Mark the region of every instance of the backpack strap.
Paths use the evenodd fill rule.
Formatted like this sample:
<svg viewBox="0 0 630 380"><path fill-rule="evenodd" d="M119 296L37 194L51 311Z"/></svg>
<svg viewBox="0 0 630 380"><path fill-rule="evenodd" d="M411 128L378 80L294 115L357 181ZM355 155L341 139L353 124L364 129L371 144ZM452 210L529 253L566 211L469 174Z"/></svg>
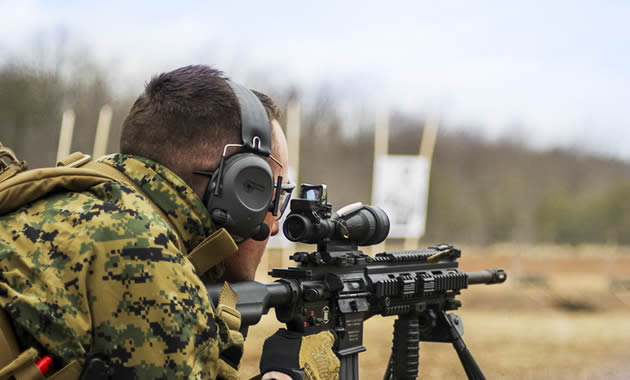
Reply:
<svg viewBox="0 0 630 380"><path fill-rule="evenodd" d="M18 173L27 170L27 162L18 160L15 154L12 150L7 147L3 146L0 141L0 183L12 177Z"/></svg>
<svg viewBox="0 0 630 380"><path fill-rule="evenodd" d="M45 379L49 380L77 380L81 375L82 371L82 367L78 360L73 360L67 365L65 367Z"/></svg>
<svg viewBox="0 0 630 380"><path fill-rule="evenodd" d="M114 180L107 176L99 172L92 170L80 168L74 168L59 167L55 168L46 168L30 170L24 172L7 179L0 183L0 216L15 210L52 192L59 191L73 191L80 192L100 183Z"/></svg>
<svg viewBox="0 0 630 380"><path fill-rule="evenodd" d="M35 348L30 348L18 355L6 365L0 368L0 380L8 380L12 379L19 380L78 380L81 374L81 364L76 360L72 361L62 369L47 377L43 374L37 362L39 354Z"/></svg>
<svg viewBox="0 0 630 380"><path fill-rule="evenodd" d="M36 363L38 353L35 348L30 348L23 352L7 365L0 369L0 380L6 380L12 379L21 380L44 380L45 378Z"/></svg>
<svg viewBox="0 0 630 380"><path fill-rule="evenodd" d="M10 321L4 310L0 307L0 369L6 366L14 359L18 357L20 351L17 345L17 341Z"/></svg>
<svg viewBox="0 0 630 380"><path fill-rule="evenodd" d="M230 286L226 281L220 292L215 312L218 317L225 322L228 328L229 340L229 344L220 350L218 365L218 374L217 378L230 379L238 379L238 364L242 357L244 341L244 337L239 330L241 326L241 315L236 306L238 302L238 295Z"/></svg>
<svg viewBox="0 0 630 380"><path fill-rule="evenodd" d="M199 275L206 273L210 269L218 264L226 258L232 256L238 249L238 247L225 228L220 228L213 233L194 248L187 257L192 264Z"/></svg>
<svg viewBox="0 0 630 380"><path fill-rule="evenodd" d="M226 281L224 284L220 292L217 303L216 314L226 323L230 330L238 331L241 326L241 315L236 306L238 302L238 295L230 286Z"/></svg>
<svg viewBox="0 0 630 380"><path fill-rule="evenodd" d="M75 152L57 162L57 167L63 166L64 167L79 167L91 161L91 156L80 152Z"/></svg>

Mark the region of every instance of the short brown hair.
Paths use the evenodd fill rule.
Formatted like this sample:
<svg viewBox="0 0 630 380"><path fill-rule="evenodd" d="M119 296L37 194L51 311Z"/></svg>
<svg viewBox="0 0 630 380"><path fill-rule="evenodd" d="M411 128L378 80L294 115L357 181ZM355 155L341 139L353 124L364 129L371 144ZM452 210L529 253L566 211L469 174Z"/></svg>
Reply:
<svg viewBox="0 0 630 380"><path fill-rule="evenodd" d="M153 77L133 105L123 124L120 145L122 153L145 157L165 165L189 183L191 166L197 169L211 169L198 166L210 158L212 162L218 163L224 144L237 143L241 142L240 131L240 117L239 106L235 96L226 81L228 79L223 72L204 65L193 65L184 67ZM280 118L279 108L269 96L254 91L265 107L270 120Z"/></svg>

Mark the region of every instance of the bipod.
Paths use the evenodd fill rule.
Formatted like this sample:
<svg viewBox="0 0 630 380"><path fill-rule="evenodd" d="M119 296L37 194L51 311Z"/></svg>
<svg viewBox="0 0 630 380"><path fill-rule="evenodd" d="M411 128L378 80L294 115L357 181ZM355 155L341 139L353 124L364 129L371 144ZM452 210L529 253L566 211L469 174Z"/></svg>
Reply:
<svg viewBox="0 0 630 380"><path fill-rule="evenodd" d="M433 310L426 310L419 314L402 315L395 321L392 351L388 365L385 373L384 380L414 380L418 377L419 355L419 341L434 342L448 342L452 343L469 380L485 380L486 378L462 339L463 331L463 323L457 314L448 314L441 310L437 313Z"/></svg>

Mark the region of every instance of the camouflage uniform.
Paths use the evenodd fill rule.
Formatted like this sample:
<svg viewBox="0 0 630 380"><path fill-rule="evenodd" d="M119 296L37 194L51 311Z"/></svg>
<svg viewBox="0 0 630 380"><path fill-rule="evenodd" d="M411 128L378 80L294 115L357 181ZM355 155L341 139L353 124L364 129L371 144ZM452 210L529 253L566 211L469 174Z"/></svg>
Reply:
<svg viewBox="0 0 630 380"><path fill-rule="evenodd" d="M128 186L110 182L102 183L80 193L55 193L0 218L0 305L12 318L21 345L38 347L53 357L56 365L64 365L74 359L82 360L91 352L105 353L109 358L116 377L146 379L169 378L216 378L220 370L219 352L241 352L242 343L232 340L225 322L215 317L202 281L189 261L176 247L176 233L180 236L189 252L214 230L208 212L200 200L184 182L167 168L144 158L115 154L99 160L125 173L144 191L144 196ZM176 231L148 205L145 194L165 212ZM220 264L204 275L204 281L215 281L223 269Z"/></svg>

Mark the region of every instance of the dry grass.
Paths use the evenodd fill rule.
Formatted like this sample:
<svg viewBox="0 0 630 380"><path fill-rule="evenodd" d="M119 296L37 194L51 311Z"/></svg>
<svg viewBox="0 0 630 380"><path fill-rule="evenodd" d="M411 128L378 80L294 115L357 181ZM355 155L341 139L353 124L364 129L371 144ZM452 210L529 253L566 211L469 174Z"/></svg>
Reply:
<svg viewBox="0 0 630 380"><path fill-rule="evenodd" d="M630 279L630 251L612 247L570 248L511 246L465 247L461 265L462 269L471 271L489 267L504 267L508 272L510 281L500 286L473 286L462 295L463 307L458 313L462 318L466 328L464 338L488 379L630 379L630 289L613 288L611 278L625 280ZM381 379L390 352L393 318L374 317L365 323L364 343L368 350L360 355L360 367L361 379ZM449 344L421 343L420 378L437 379L462 379L466 378L454 351ZM244 378L256 373L263 340L281 326L271 314L265 317L261 323L250 330L241 371ZM289 264L276 256L263 264L263 271L270 264L275 267ZM264 271L259 280L267 281Z"/></svg>

